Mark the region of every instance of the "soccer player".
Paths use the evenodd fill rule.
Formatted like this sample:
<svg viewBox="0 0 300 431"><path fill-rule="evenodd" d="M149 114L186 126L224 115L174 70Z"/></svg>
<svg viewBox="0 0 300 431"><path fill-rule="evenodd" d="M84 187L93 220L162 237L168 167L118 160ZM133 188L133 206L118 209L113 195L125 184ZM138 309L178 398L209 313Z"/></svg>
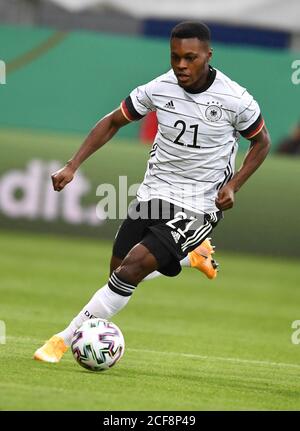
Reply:
<svg viewBox="0 0 300 431"><path fill-rule="evenodd" d="M270 139L258 104L247 90L210 65L212 54L210 43L210 31L205 24L194 22L182 22L173 28L170 40L171 62L172 69L148 83L134 89L115 111L108 114L95 125L78 151L66 165L52 176L54 189L59 192L70 182L81 163L111 139L119 129L132 121L139 120L151 111L156 111L158 120L158 132L155 138L144 179L137 192L137 200L130 205L127 218L120 227L114 243L109 282L96 292L88 303L63 331L51 337L34 355L35 359L50 362L58 362L70 344L74 332L86 319L96 317L108 319L125 307L139 283L155 271L170 276L176 276L181 270L180 261L188 259L209 276L209 270L215 271L211 257L212 251L208 236L223 216L223 211L232 208L236 193L261 164L269 151ZM240 134L250 141L249 149L240 168L234 175L234 163ZM208 261L208 270L201 264Z"/></svg>

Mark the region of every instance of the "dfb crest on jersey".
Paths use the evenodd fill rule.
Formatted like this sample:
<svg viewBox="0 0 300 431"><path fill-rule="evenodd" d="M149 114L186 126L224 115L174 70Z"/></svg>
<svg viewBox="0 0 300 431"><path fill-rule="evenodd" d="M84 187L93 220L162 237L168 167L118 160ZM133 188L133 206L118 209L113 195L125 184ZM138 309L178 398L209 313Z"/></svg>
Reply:
<svg viewBox="0 0 300 431"><path fill-rule="evenodd" d="M211 105L207 107L205 111L205 116L209 121L214 122L219 121L222 116L222 111L220 107L216 105Z"/></svg>

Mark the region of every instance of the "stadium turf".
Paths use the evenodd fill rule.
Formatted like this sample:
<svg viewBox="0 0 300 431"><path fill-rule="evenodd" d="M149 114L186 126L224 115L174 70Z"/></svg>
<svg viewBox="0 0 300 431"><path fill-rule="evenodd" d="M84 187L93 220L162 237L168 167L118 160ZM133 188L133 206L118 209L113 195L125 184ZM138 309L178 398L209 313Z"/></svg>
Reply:
<svg viewBox="0 0 300 431"><path fill-rule="evenodd" d="M33 361L32 355L45 339L64 327L89 299L93 292L106 282L111 243L55 236L2 232L0 236L1 246L0 264L1 270L1 288L0 319L6 323L6 344L0 344L0 410L238 410L298 410L300 406L300 345L291 344L292 322L299 319L299 265L297 261L229 254L218 252L218 256L222 269L217 280L212 283L195 270L187 269L177 278L158 278L140 285L126 309L113 319L122 328L126 342L126 351L122 360L115 368L103 373L92 373L78 366L69 351L59 364L52 365Z"/></svg>

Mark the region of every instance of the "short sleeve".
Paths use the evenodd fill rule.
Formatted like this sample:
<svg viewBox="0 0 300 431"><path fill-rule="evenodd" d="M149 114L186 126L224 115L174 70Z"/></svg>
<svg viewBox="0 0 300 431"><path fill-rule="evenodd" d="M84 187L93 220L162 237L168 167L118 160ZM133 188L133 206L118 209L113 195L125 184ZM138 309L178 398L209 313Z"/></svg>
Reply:
<svg viewBox="0 0 300 431"><path fill-rule="evenodd" d="M241 135L247 139L251 139L252 138L261 131L264 125L264 120L261 114L259 105L258 104L251 94L248 93L246 89L241 97L237 114L235 120L234 127Z"/></svg>
<svg viewBox="0 0 300 431"><path fill-rule="evenodd" d="M138 87L133 90L128 97L121 102L121 109L125 117L130 121L139 120L150 112L156 110L156 109L152 101L152 91L154 80L144 85Z"/></svg>

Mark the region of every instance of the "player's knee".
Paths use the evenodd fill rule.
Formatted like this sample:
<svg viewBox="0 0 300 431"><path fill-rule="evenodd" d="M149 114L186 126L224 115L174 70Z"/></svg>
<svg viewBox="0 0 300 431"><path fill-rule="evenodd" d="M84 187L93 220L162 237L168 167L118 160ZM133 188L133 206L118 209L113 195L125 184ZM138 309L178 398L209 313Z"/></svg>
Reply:
<svg viewBox="0 0 300 431"><path fill-rule="evenodd" d="M125 258L124 260L119 267L115 271L117 275L118 275L125 281L131 282L132 284L136 284L143 278L143 274L148 271L147 270L147 259L144 258L136 259Z"/></svg>
<svg viewBox="0 0 300 431"><path fill-rule="evenodd" d="M123 280L137 285L142 279L150 273L157 269L157 262L154 256L143 246L138 245L128 254L122 262L120 266L116 270L116 274L120 276Z"/></svg>

